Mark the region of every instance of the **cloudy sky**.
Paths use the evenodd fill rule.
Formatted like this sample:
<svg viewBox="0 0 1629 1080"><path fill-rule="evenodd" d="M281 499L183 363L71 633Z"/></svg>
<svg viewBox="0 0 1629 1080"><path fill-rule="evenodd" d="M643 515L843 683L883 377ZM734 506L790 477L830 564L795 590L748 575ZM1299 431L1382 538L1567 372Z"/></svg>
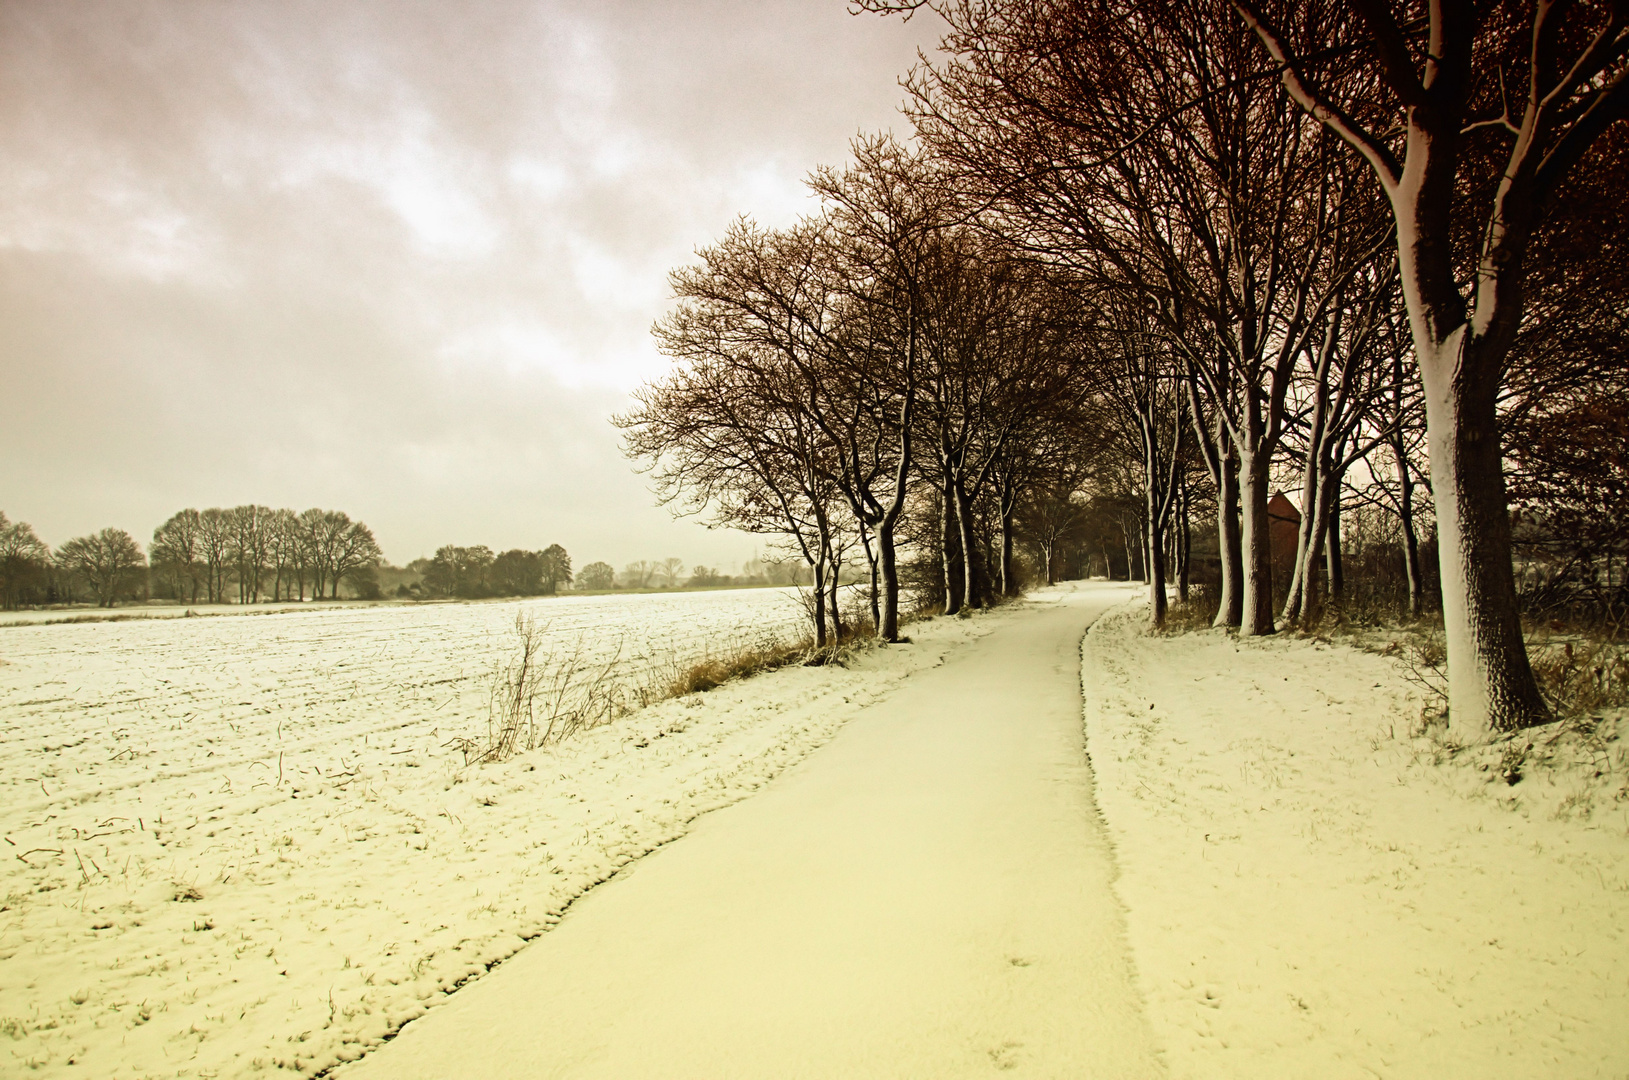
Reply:
<svg viewBox="0 0 1629 1080"><path fill-rule="evenodd" d="M626 405L628 391L666 368L647 331L668 300L665 275L742 214L779 224L812 207L801 180L818 163L840 163L855 132L906 129L897 78L938 35L934 21L848 15L843 0L610 2L198 0L0 0L0 508L52 544L112 524L144 540L175 509L244 503L343 509L371 524L389 559L402 563L446 543L535 548L563 542L577 563L670 557L732 568L755 551L756 539L672 519L623 457L608 417Z"/></svg>

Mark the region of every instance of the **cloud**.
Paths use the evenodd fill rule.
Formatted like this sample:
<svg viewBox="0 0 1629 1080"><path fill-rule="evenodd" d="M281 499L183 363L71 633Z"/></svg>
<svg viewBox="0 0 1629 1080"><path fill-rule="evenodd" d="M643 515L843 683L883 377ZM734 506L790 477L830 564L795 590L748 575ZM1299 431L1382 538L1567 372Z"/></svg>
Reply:
<svg viewBox="0 0 1629 1080"><path fill-rule="evenodd" d="M856 130L896 127L897 78L935 33L930 22L848 17L841 3L441 3L395 0L340 5L284 0L217 5L112 0L98 5L0 3L0 371L14 420L0 427L0 507L55 541L111 523L143 536L178 507L243 502L337 506L370 521L391 557L407 559L447 542L534 547L559 540L581 561L662 557L731 565L758 543L670 521L623 459L609 417L632 387L664 369L647 329L666 304L666 274L743 212L779 224L812 207L800 180L817 163L838 161Z"/></svg>

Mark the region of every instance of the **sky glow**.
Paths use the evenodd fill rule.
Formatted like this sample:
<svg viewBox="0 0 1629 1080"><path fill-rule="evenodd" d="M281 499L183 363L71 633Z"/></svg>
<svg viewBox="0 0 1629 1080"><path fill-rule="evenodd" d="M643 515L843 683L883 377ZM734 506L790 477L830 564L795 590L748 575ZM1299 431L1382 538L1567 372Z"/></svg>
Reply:
<svg viewBox="0 0 1629 1080"><path fill-rule="evenodd" d="M769 3L179 3L55 4L13 0L0 11L0 399L0 508L52 544L112 524L144 540L175 509L244 503L341 508L371 524L391 561L404 562L446 543L535 548L563 542L578 563L669 557L731 568L756 551L757 539L672 521L623 457L608 416L626 406L628 391L666 368L647 331L667 303L666 274L744 213L778 225L813 207L801 179L819 163L840 164L854 133L890 128L904 135L897 78L937 39L937 23L849 15L840 0Z"/></svg>

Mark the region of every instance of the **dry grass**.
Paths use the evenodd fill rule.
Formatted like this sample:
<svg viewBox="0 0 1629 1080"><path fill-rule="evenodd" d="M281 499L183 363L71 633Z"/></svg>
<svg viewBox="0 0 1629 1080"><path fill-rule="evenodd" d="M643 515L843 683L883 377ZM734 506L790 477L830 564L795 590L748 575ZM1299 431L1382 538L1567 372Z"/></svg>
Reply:
<svg viewBox="0 0 1629 1080"><path fill-rule="evenodd" d="M561 742L586 729L608 723L637 707L712 690L729 682L794 664L841 666L878 641L868 614L856 603L840 640L817 648L811 635L792 642L772 636L711 651L697 659L649 660L643 676L617 677L622 658L621 646L609 660L588 662L583 638L564 648L549 644L545 626L539 627L528 615L516 614L513 653L492 672L486 730L477 736L455 738L443 744L461 753L465 766L506 761L518 753ZM901 624L933 616L914 612L901 615Z"/></svg>
<svg viewBox="0 0 1629 1080"><path fill-rule="evenodd" d="M1579 636L1556 637L1542 631L1528 639L1530 661L1542 691L1559 717L1574 717L1629 705L1629 645Z"/></svg>
<svg viewBox="0 0 1629 1080"><path fill-rule="evenodd" d="M656 685L652 701L709 691L733 679L744 678L792 664L806 661L813 651L812 643L806 640L793 644L771 639L753 644L745 644L717 653L711 653L688 665L675 664L670 677Z"/></svg>
<svg viewBox="0 0 1629 1080"><path fill-rule="evenodd" d="M1219 591L1206 586L1191 586L1189 593L1189 599L1185 602L1172 602L1168 608L1166 623L1159 632L1171 636L1210 629L1219 610Z"/></svg>
<svg viewBox="0 0 1629 1080"><path fill-rule="evenodd" d="M540 628L529 614L517 614L515 623L516 653L496 668L492 677L486 730L482 736L454 738L445 744L461 752L466 765L506 761L515 754L567 739L579 731L609 722L629 709L628 695L612 676L621 658L621 645L608 661L588 662L583 638L562 649L547 642L546 626Z"/></svg>

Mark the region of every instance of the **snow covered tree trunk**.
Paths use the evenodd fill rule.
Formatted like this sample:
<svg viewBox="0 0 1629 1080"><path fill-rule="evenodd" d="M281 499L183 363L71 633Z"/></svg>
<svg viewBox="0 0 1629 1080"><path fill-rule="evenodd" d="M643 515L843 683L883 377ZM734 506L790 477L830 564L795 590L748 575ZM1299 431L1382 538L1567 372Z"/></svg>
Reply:
<svg viewBox="0 0 1629 1080"><path fill-rule="evenodd" d="M1240 503L1242 508L1243 572L1242 616L1238 630L1242 637L1266 635L1275 631L1272 607L1272 563L1270 521L1268 512L1269 456L1241 446L1239 452Z"/></svg>
<svg viewBox="0 0 1629 1080"><path fill-rule="evenodd" d="M839 601L840 568L835 557L830 557L831 571L829 577L830 600L829 604L832 629L832 640L834 645L841 644L844 632Z"/></svg>
<svg viewBox="0 0 1629 1080"><path fill-rule="evenodd" d="M1002 595L1008 597L1015 595L1017 586L1013 557L1014 552L1013 537L1012 509L1009 504L1003 510L1000 541L1001 579L1000 586Z"/></svg>
<svg viewBox="0 0 1629 1080"><path fill-rule="evenodd" d="M812 617L815 628L817 648L825 648L827 641L825 602L825 564L823 558L816 558L813 564L813 608Z"/></svg>
<svg viewBox="0 0 1629 1080"><path fill-rule="evenodd" d="M1166 565L1164 536L1157 510L1157 497L1151 490L1147 497L1148 519L1145 526L1147 541L1144 546L1150 601L1150 623L1156 629L1164 627L1168 613L1168 600L1166 592Z"/></svg>
<svg viewBox="0 0 1629 1080"><path fill-rule="evenodd" d="M1166 521L1168 493L1162 488L1166 478L1162 475L1157 429L1151 416L1141 417L1144 474L1145 510L1143 526L1145 567L1149 591L1151 625L1156 629L1164 627L1168 613L1168 601L1166 593L1166 538L1164 527Z"/></svg>
<svg viewBox="0 0 1629 1080"><path fill-rule="evenodd" d="M1408 587L1408 614L1411 619L1420 617L1423 606L1423 579L1418 541L1414 520L1413 495L1413 482L1401 436L1394 439L1393 447L1399 483L1399 519L1404 538L1405 571Z"/></svg>
<svg viewBox="0 0 1629 1080"><path fill-rule="evenodd" d="M899 582L894 531L896 522L885 520L878 530L878 559L882 585L882 608L879 632L884 641L893 642L899 640Z"/></svg>
<svg viewBox="0 0 1629 1080"><path fill-rule="evenodd" d="M1344 574L1344 554L1341 538L1341 491L1343 476L1331 473L1324 480L1323 504L1321 511L1325 520L1323 534L1328 596L1332 600L1341 600L1346 594Z"/></svg>
<svg viewBox="0 0 1629 1080"><path fill-rule="evenodd" d="M981 605L978 591L978 576L975 570L976 541L973 532L971 500L968 495L963 477L956 475L952 483L952 490L956 504L960 544L962 555L962 575L964 591L961 606L970 610Z"/></svg>
<svg viewBox="0 0 1629 1080"><path fill-rule="evenodd" d="M1177 557L1178 595L1181 603L1185 604L1189 601L1190 591L1191 545L1191 518L1190 507L1191 497L1185 479L1180 494L1179 532L1176 545Z"/></svg>
<svg viewBox="0 0 1629 1080"><path fill-rule="evenodd" d="M1320 394L1313 412L1308 447L1304 459L1300 522L1297 529L1297 548L1294 567L1280 617L1286 625L1304 624L1307 618L1309 581L1315 581L1318 555L1314 527L1316 516L1312 509L1319 505L1321 490L1321 446L1323 439L1324 395Z"/></svg>
<svg viewBox="0 0 1629 1080"><path fill-rule="evenodd" d="M1432 352L1418 351L1426 399L1428 445L1436 515L1449 675L1450 724L1471 738L1548 721L1549 713L1536 684L1527 655L1517 605L1509 521L1496 416L1497 381L1466 372L1468 325L1462 324Z"/></svg>
<svg viewBox="0 0 1629 1080"><path fill-rule="evenodd" d="M1238 457L1229 447L1219 461L1218 510L1218 550L1220 562L1221 586L1218 611L1213 624L1218 627L1238 627L1242 623L1244 594Z"/></svg>
<svg viewBox="0 0 1629 1080"><path fill-rule="evenodd" d="M945 595L945 615L954 615L960 610L962 594L961 579L959 572L964 561L957 558L956 548L959 544L959 527L957 522L954 494L947 475L942 489L941 541Z"/></svg>

